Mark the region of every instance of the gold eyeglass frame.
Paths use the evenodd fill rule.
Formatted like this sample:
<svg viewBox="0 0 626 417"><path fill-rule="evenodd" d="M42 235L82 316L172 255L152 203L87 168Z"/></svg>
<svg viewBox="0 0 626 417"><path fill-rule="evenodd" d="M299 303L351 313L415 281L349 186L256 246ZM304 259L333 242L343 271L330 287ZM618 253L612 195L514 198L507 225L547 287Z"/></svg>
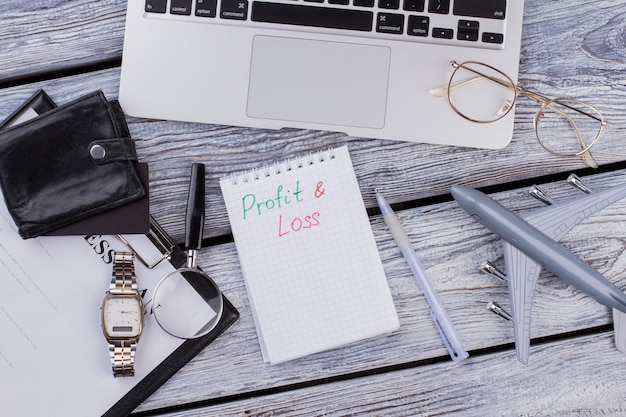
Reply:
<svg viewBox="0 0 626 417"><path fill-rule="evenodd" d="M543 149L556 156L566 157L589 156L593 162L593 165L588 160L584 161L595 166L590 150L599 140L604 127L610 124L593 105L577 100L563 97L551 98L527 90L519 86L507 75L493 66L477 61L466 61L460 64L455 61L450 61L454 69L446 88L446 96L449 104L456 113L467 120L477 123L492 123L498 121L508 114L513 107L519 95L523 95L541 105L534 117L534 126L536 138ZM455 106L451 98L453 91L463 86L480 79L482 77L495 82L511 90L514 94L512 101L508 100L503 107L497 114L495 118L487 120L477 120L466 115ZM544 114L543 112L546 108L566 118L575 131L581 150L575 153L563 153L557 152L548 147L540 138L538 126ZM593 141L587 145L575 122L566 114L552 105L556 103L578 113L591 118L599 122L599 129ZM476 74L476 77L453 83L454 77L457 72L461 68ZM487 68L502 76L502 79L495 78L467 66L471 64ZM594 111L595 115L576 108L565 103L566 102L577 103ZM439 94L434 88L433 94Z"/></svg>

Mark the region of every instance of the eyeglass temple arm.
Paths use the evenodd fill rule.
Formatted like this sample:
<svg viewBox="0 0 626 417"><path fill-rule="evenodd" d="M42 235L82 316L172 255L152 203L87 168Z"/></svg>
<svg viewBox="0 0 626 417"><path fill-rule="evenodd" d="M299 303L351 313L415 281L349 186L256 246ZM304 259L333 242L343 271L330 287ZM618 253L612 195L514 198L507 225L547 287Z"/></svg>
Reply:
<svg viewBox="0 0 626 417"><path fill-rule="evenodd" d="M516 86L518 93L523 95L542 105L546 106L555 111L556 111L554 107L548 105L548 103L556 101L536 93L531 92L522 88L523 87ZM584 111L575 107L569 105L561 100L558 104L568 109L576 112L580 114L591 118L601 123L602 126L606 126L610 123L602 118ZM563 113L559 112L560 113L564 115Z"/></svg>
<svg viewBox="0 0 626 417"><path fill-rule="evenodd" d="M464 69L473 73L476 74L476 77L471 78L454 83L448 83L447 85L438 87L433 89L429 90L429 94L436 96L443 97L447 96L448 92L452 92L457 89L472 83L482 78L486 78L503 86L511 89L516 90L517 86L505 80L500 79L489 76L479 71L473 69L466 66L463 66ZM460 68L462 64L455 63L457 62L452 60L452 64L455 69Z"/></svg>
<svg viewBox="0 0 626 417"><path fill-rule="evenodd" d="M519 94L521 94L542 105L545 105L553 100L540 94L532 92L512 83L508 81L489 76L481 72L468 67L464 66L466 70L475 73L476 77L439 87L429 90L429 94L440 97L445 97L450 93L457 89L472 83L480 79L481 77L486 78L507 88L514 89ZM608 125L608 121L586 112L561 102L559 103L569 109L598 121L604 126ZM454 68L460 68L459 64L453 63Z"/></svg>
<svg viewBox="0 0 626 417"><path fill-rule="evenodd" d="M477 76L472 78L454 83L441 86L431 89L427 92L431 95L444 98L448 95L448 91L453 92L458 89L465 86L470 84L482 78L482 76Z"/></svg>

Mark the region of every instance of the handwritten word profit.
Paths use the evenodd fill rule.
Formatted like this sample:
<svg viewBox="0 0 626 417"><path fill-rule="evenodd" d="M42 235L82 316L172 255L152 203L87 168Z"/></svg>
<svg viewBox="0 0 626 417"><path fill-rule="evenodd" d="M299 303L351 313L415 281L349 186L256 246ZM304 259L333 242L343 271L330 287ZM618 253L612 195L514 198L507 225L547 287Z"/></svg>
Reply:
<svg viewBox="0 0 626 417"><path fill-rule="evenodd" d="M265 212L288 205L295 201L299 203L303 201L302 190L300 187L300 181L296 181L295 190L287 189L282 185L278 185L275 195L270 196L269 198L263 197L259 198L254 194L245 194L242 199L243 215L243 219L246 220L251 215L257 214L259 217Z"/></svg>

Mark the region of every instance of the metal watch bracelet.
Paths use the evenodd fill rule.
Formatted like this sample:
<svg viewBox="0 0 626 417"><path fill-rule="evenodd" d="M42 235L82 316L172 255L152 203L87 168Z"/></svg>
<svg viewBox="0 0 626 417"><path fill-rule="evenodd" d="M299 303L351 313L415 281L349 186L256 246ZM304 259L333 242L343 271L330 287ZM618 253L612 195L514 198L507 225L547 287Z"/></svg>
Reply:
<svg viewBox="0 0 626 417"><path fill-rule="evenodd" d="M122 294L135 293L137 289L134 264L134 255L129 252L116 252L114 258L112 276L109 291L115 294ZM135 355L137 344L136 340L109 341L109 352L111 363L113 373L115 377L134 376L134 367Z"/></svg>

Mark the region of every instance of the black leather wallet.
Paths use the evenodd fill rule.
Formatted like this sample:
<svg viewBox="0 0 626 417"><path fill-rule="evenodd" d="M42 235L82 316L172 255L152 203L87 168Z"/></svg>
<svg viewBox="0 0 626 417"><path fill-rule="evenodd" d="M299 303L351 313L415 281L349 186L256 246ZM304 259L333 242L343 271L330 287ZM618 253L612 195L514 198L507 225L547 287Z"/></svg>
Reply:
<svg viewBox="0 0 626 417"><path fill-rule="evenodd" d="M22 238L31 238L141 198L146 195L135 166L137 158L134 142L131 137L122 111L117 101L108 101L100 90L58 107L39 116L0 133L0 184L8 208Z"/></svg>

